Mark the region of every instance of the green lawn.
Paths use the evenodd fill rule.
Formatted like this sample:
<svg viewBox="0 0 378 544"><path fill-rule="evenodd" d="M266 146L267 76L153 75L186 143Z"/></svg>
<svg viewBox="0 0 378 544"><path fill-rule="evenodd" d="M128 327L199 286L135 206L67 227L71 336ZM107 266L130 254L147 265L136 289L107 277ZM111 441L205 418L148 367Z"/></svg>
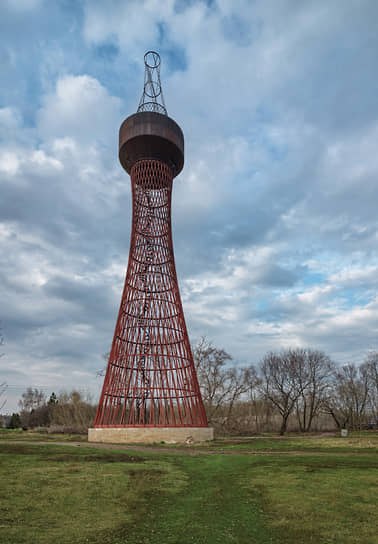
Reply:
<svg viewBox="0 0 378 544"><path fill-rule="evenodd" d="M321 437L300 435L284 437L258 437L250 439L234 439L230 438L217 440L199 448L208 448L227 451L230 450L272 452L289 452L340 453L367 453L372 452L378 453L378 433L361 433L355 432L349 434L348 438L344 438L339 435Z"/></svg>
<svg viewBox="0 0 378 544"><path fill-rule="evenodd" d="M284 441L268 439L268 443L287 443L287 451L271 449L260 455L255 441L241 444L239 453L234 443L229 454L187 455L196 453L195 447L186 453L172 449L168 452L154 450L139 452L115 451L69 446L20 444L0 442L0 540L2 544L76 543L143 544L233 543L264 544L377 544L378 462L377 450L369 443L376 438L372 434L359 437L361 444L344 442L339 446L322 438L302 438L297 440L313 440L311 451L300 441L290 450L294 437ZM247 455L249 447L253 455Z"/></svg>
<svg viewBox="0 0 378 544"><path fill-rule="evenodd" d="M20 429L0 429L0 442L3 440L10 441L8 440L27 441L54 441L73 442L71 441L87 442L87 434L77 434L49 433L45 433L29 431L24 431Z"/></svg>

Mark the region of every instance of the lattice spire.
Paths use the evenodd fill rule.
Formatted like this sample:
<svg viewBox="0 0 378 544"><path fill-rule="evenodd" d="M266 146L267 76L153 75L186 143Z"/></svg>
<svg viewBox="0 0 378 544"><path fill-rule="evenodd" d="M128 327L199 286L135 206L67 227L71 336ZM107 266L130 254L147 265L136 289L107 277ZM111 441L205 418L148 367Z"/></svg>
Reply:
<svg viewBox="0 0 378 544"><path fill-rule="evenodd" d="M145 69L144 86L142 95L137 112L150 111L167 115L167 112L164 100L160 77L160 55L154 51L148 51L144 56Z"/></svg>

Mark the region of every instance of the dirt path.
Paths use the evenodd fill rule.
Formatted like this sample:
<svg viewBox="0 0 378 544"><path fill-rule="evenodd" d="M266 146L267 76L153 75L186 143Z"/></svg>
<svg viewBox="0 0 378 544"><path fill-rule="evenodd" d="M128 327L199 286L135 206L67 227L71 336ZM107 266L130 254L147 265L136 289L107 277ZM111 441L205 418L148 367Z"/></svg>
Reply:
<svg viewBox="0 0 378 544"><path fill-rule="evenodd" d="M215 451L211 452L210 451L194 450L190 451L189 448L169 448L149 446L145 446L122 444L95 443L93 442L78 442L74 441L70 442L47 440L49 441L37 441L15 440L0 440L0 446L2 443L11 444L43 445L71 446L72 447L86 447L107 450L122 450L146 452L152 452L175 453L175 452L184 453L191 455L195 455L205 453L216 453Z"/></svg>
<svg viewBox="0 0 378 544"><path fill-rule="evenodd" d="M231 450L211 449L195 449L189 446L185 447L163 448L165 447L119 444L111 444L87 442L39 441L13 440L0 440L0 445L3 443L7 444L44 445L48 445L89 448L118 451L123 450L129 451L144 452L169 453L172 454L178 453L191 456L206 455L242 455L265 456L297 456L329 455L334 454L342 456L345 455L350 456L353 452L339 452L334 450L330 451L312 451L298 450L282 451L272 450L268 451L260 450L247 450L235 449ZM377 452L362 452L357 455L370 455Z"/></svg>

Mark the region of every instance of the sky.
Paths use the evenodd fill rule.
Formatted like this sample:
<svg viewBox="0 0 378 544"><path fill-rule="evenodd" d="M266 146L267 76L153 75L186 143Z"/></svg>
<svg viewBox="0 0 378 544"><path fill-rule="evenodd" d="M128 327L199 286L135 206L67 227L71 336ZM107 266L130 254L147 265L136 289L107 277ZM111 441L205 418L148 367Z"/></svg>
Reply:
<svg viewBox="0 0 378 544"><path fill-rule="evenodd" d="M193 345L203 336L230 353L239 367L258 362L267 351L291 347L308 347L325 351L336 363L362 362L369 351L378 349L378 190L378 3L374 0L275 0L86 0L0 0L0 318L4 340L0 362L0 382L8 383L6 412L15 411L20 394L29 386L41 388L48 394L74 388L91 393L96 401L103 382L95 373L105 365L102 355L110 350L127 265L131 222L130 180L117 161L118 129L124 118L136 111L142 91L144 71L143 54L150 49L160 52L162 85L168 113L182 127L185 138L185 170L174 180L172 214L176 267L190 339Z"/></svg>

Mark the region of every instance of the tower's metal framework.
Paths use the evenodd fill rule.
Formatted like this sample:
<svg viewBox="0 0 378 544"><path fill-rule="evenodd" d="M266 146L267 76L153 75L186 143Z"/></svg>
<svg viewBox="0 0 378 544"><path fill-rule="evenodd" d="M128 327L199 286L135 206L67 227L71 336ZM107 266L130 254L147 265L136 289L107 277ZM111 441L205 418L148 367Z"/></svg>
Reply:
<svg viewBox="0 0 378 544"><path fill-rule="evenodd" d="M151 51L145 54L145 78L143 94L136 114L130 116L121 124L119 140L119 156L121 164L131 177L133 208L131 240L127 273L106 374L95 421L94 427L207 427L207 420L197 379L181 302L175 267L171 227L171 197L173 180L184 167L184 139L180 127L167 115L160 82L160 56Z"/></svg>

